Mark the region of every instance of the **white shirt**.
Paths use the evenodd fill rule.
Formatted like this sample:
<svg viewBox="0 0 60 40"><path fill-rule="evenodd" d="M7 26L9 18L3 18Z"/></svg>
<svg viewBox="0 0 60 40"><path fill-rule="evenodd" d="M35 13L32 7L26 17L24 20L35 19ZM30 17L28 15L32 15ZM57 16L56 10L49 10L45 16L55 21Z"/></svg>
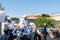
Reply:
<svg viewBox="0 0 60 40"><path fill-rule="evenodd" d="M24 20L25 19L21 18L19 24L18 23L19 28L23 28L24 26Z"/></svg>
<svg viewBox="0 0 60 40"><path fill-rule="evenodd" d="M28 25L28 20L25 20L22 18L19 23L20 28L22 28L26 27L27 29Z"/></svg>
<svg viewBox="0 0 60 40"><path fill-rule="evenodd" d="M7 22L5 24L9 29L13 29L15 27L13 26L14 24L12 21L11 23Z"/></svg>
<svg viewBox="0 0 60 40"><path fill-rule="evenodd" d="M28 27L29 23L28 20L24 20L24 26Z"/></svg>

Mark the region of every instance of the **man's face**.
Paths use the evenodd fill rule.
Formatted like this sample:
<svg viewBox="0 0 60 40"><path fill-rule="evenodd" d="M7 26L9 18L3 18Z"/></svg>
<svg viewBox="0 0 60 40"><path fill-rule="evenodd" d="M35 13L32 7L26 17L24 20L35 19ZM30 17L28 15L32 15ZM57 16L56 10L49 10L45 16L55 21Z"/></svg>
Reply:
<svg viewBox="0 0 60 40"><path fill-rule="evenodd" d="M27 17L23 18L26 20L27 20Z"/></svg>
<svg viewBox="0 0 60 40"><path fill-rule="evenodd" d="M36 32L37 30L38 29L33 27L33 31Z"/></svg>
<svg viewBox="0 0 60 40"><path fill-rule="evenodd" d="M26 18L25 19L26 21Z"/></svg>
<svg viewBox="0 0 60 40"><path fill-rule="evenodd" d="M11 20L8 20L8 22L11 22Z"/></svg>

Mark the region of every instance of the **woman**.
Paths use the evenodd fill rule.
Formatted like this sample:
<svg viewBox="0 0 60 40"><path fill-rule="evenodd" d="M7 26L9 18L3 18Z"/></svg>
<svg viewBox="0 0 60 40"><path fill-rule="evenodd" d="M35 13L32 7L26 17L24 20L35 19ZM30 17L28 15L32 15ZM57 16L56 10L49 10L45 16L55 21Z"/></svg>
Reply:
<svg viewBox="0 0 60 40"><path fill-rule="evenodd" d="M37 31L37 29L38 28L34 27L33 26L31 36L31 40L41 40L40 36Z"/></svg>

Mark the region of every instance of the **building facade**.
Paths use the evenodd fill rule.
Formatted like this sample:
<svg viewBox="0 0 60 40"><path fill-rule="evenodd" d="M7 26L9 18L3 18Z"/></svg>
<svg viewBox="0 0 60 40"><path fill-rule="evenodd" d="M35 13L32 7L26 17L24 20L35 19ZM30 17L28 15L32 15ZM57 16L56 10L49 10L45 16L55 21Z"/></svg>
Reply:
<svg viewBox="0 0 60 40"><path fill-rule="evenodd" d="M32 22L39 16L41 16L41 14L31 14L26 16L28 21Z"/></svg>

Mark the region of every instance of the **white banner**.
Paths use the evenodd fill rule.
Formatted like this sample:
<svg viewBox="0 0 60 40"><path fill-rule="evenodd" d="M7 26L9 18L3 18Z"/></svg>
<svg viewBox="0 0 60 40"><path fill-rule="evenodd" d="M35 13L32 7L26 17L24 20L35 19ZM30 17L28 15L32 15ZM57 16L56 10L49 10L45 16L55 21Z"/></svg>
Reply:
<svg viewBox="0 0 60 40"><path fill-rule="evenodd" d="M4 22L5 20L5 16L4 11L1 11L0 9L0 23Z"/></svg>

